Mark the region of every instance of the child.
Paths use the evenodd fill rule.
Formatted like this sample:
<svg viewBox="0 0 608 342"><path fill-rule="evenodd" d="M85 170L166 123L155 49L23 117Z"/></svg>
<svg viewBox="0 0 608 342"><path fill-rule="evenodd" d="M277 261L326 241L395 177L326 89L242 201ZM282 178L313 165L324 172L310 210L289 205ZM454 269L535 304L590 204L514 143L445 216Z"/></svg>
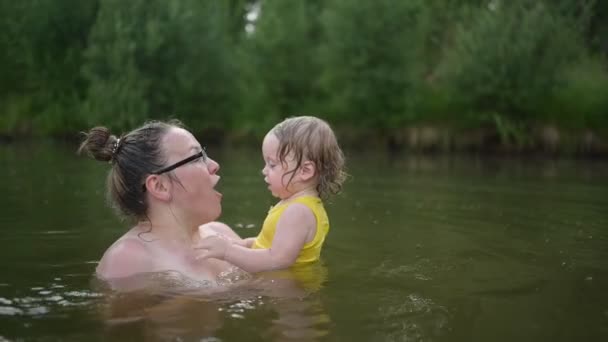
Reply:
<svg viewBox="0 0 608 342"><path fill-rule="evenodd" d="M322 200L340 191L345 178L343 154L329 125L319 118L308 116L288 118L275 126L264 138L262 149L265 165L262 172L269 191L280 200L268 213L259 235L255 238L240 239L229 227L217 222L201 226L202 240L197 248L201 250L199 258L216 258L225 260L249 272L256 272L280 269L296 265L314 262L319 259L322 246L329 229L329 222Z"/></svg>

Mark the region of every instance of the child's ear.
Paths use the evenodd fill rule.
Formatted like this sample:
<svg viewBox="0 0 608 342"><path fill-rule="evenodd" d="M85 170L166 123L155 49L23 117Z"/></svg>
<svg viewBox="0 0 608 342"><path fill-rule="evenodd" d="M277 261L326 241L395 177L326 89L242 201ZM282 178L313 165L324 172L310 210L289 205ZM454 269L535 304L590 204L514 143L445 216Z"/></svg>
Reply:
<svg viewBox="0 0 608 342"><path fill-rule="evenodd" d="M160 175L150 175L146 177L144 186L145 186L147 192L152 196L162 201L167 201L171 199L171 194L170 190L171 185L165 178Z"/></svg>
<svg viewBox="0 0 608 342"><path fill-rule="evenodd" d="M316 166L314 162L307 160L302 163L300 169L300 174L303 181L307 181L313 178L316 174Z"/></svg>

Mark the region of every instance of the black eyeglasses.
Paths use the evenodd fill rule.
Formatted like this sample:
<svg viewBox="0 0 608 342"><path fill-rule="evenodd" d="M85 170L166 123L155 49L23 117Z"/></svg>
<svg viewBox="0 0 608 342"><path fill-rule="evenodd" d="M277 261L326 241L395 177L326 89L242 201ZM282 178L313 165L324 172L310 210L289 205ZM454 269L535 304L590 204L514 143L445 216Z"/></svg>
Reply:
<svg viewBox="0 0 608 342"><path fill-rule="evenodd" d="M159 175L171 171L190 162L194 161L198 159L202 159L202 161L206 163L208 158L207 153L206 155L205 149L204 149L199 152L193 155L175 163L169 166L163 168L159 170L153 172L150 174Z"/></svg>

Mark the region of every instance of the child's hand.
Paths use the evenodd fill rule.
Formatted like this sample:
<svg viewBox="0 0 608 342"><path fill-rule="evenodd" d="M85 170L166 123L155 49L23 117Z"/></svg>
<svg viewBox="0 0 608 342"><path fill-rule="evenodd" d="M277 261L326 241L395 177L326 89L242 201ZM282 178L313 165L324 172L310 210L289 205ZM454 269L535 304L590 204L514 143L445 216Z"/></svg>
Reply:
<svg viewBox="0 0 608 342"><path fill-rule="evenodd" d="M222 232L226 231L230 231L230 227L220 222L213 221L199 226L198 229L200 237L203 238L213 235L222 234Z"/></svg>
<svg viewBox="0 0 608 342"><path fill-rule="evenodd" d="M197 255L194 257L198 260L201 260L209 258L214 258L224 260L225 258L226 252L232 243L229 239L219 234L212 234L214 235L209 235L201 240L198 245L194 248Z"/></svg>
<svg viewBox="0 0 608 342"><path fill-rule="evenodd" d="M220 235L218 232L210 228L207 228L210 226L202 225L199 228L199 234L202 239L204 239L212 236L216 236Z"/></svg>

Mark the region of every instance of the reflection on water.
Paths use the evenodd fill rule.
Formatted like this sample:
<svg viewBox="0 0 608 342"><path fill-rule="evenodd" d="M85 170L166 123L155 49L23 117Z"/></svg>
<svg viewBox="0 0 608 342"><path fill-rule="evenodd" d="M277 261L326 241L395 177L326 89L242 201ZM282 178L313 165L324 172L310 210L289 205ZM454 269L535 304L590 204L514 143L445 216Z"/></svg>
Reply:
<svg viewBox="0 0 608 342"><path fill-rule="evenodd" d="M608 195L607 161L513 158L387 156L380 151L359 151L347 154L351 179L342 195L331 200L327 207L332 226L323 253L324 263L317 269L272 272L252 277L234 274L219 284L198 283L175 273L145 275L139 282L157 286L133 286L128 294L108 290L106 285L90 281L97 261L106 248L128 228L105 206L103 188L107 165L75 157L74 147L39 144L0 146L0 179L5 179L0 204L0 270L0 341L35 340L81 341L86 340L280 341L284 340L367 341L608 341ZM223 220L245 238L256 234L273 199L268 195L260 174L261 163L258 150L208 150L222 164Z"/></svg>
<svg viewBox="0 0 608 342"><path fill-rule="evenodd" d="M56 289L64 287L60 285L55 285L47 289L43 287L34 287L30 289L32 293L23 297L16 297L9 299L0 297L0 315L15 316L13 315L34 316L43 315L49 313L51 307L84 306L89 305L93 302L92 299L102 296L101 294L89 291L73 291L61 292Z"/></svg>
<svg viewBox="0 0 608 342"><path fill-rule="evenodd" d="M89 289L74 290L60 278L56 278L44 285L18 290L23 295L9 298L0 297L0 317L13 317L13 322L25 322L23 328L34 328L37 320L65 318L69 317L70 307L84 307L90 318L102 324L99 334L108 340L199 340L205 337L214 337L220 334L230 335L230 327L236 322L253 320L267 327L263 332L263 337L272 340L311 340L327 335L330 320L318 293L324 279L313 281L308 277L304 283L298 276L289 276L289 271L271 272L253 277L232 274L228 274L216 284L190 279L174 271L169 271L142 275L122 281L138 284L137 288L129 291L110 290L110 284L94 278Z"/></svg>
<svg viewBox="0 0 608 342"><path fill-rule="evenodd" d="M289 339L309 341L327 334L327 327L330 322L329 316L325 311L317 293L323 280L313 281L310 277L312 271L304 271L300 267L298 276L289 271L271 272L254 276L238 276L227 274L215 284L193 280L173 271L147 274L127 281L136 281L140 286L144 281L150 285L126 292L106 291L100 310L105 329L106 338L113 340L117 339L174 340L178 338L184 340L198 340L205 337L213 337L222 333L222 329L236 321L252 320L261 315L266 316L264 324L269 326L264 333L265 338L282 340ZM307 275L306 281L301 281L303 272ZM101 287L109 285L100 282ZM311 282L316 287L310 289ZM325 273L316 273L322 277Z"/></svg>

